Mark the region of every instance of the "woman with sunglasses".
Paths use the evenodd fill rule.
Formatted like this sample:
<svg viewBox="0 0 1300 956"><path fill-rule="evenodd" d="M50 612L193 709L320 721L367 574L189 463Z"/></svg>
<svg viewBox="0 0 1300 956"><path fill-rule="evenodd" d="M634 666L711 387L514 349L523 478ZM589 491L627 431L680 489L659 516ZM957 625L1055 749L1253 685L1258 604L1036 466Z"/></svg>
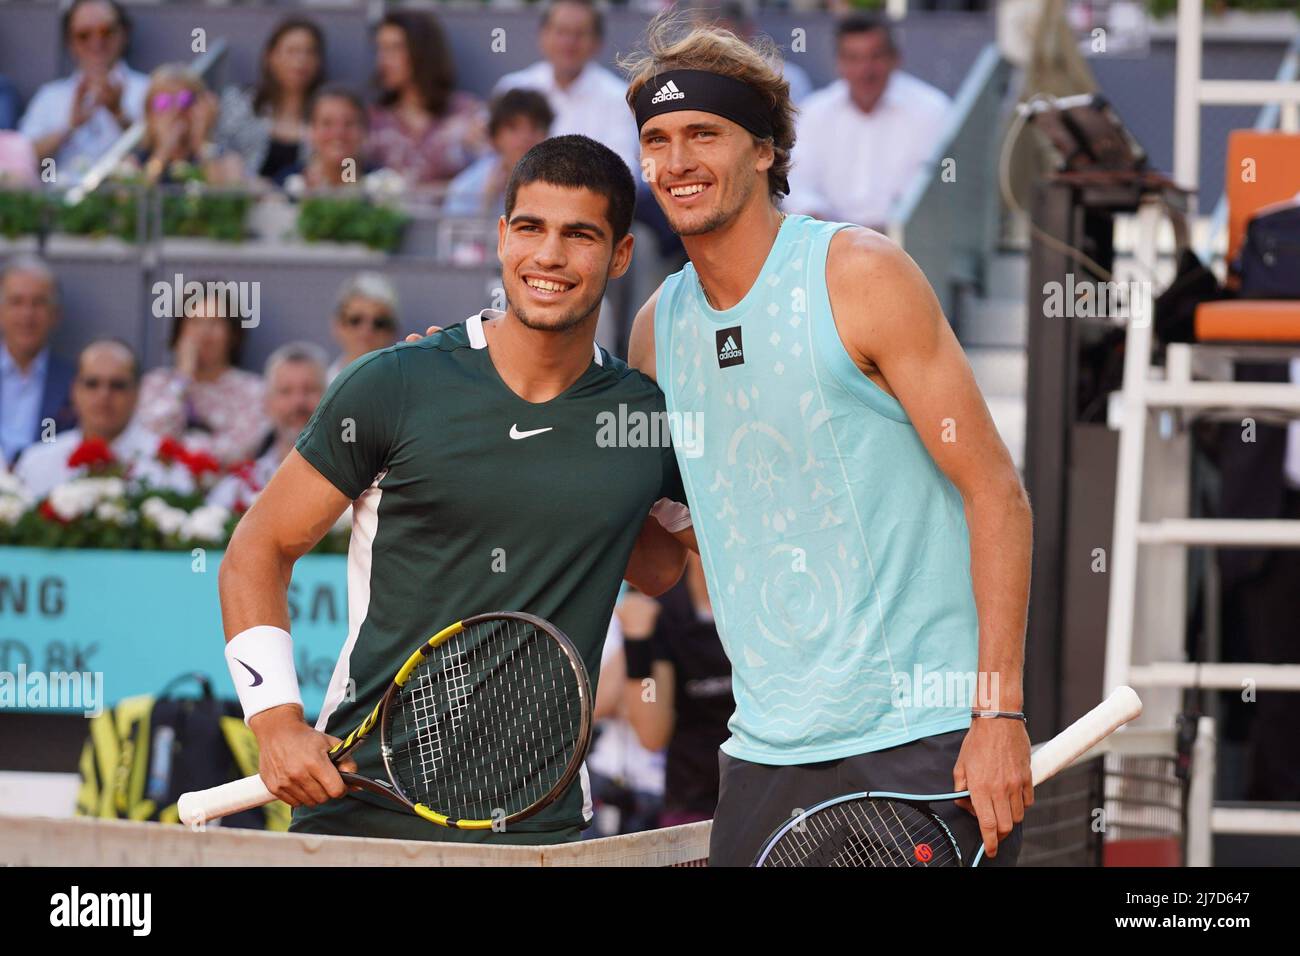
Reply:
<svg viewBox="0 0 1300 956"><path fill-rule="evenodd" d="M349 364L364 355L393 345L397 340L397 316L398 300L395 288L385 276L374 272L362 272L346 281L339 291L332 333L343 351L328 369L328 381L332 381Z"/></svg>
<svg viewBox="0 0 1300 956"><path fill-rule="evenodd" d="M46 83L38 89L19 125L19 132L31 141L40 159L54 158L56 181L60 186L73 186L133 123L141 117L148 79L145 75L129 68L122 59L129 39L130 22L116 0L74 0L62 16L63 38L76 68L70 76Z"/></svg>
<svg viewBox="0 0 1300 956"><path fill-rule="evenodd" d="M312 21L299 17L288 17L276 25L263 48L258 83L252 91L230 86L222 92L218 126L214 137L217 143L239 154L248 174L277 182L288 169L303 162L308 152L308 109L324 78L325 40L320 28Z"/></svg>
<svg viewBox="0 0 1300 956"><path fill-rule="evenodd" d="M226 154L209 138L217 116L217 102L199 77L182 65L170 64L157 68L151 75L145 101L145 133L140 146L133 155L133 162L142 170L148 184L169 183L184 179L190 169L197 168L210 185L228 185L242 179L242 162L236 154Z"/></svg>

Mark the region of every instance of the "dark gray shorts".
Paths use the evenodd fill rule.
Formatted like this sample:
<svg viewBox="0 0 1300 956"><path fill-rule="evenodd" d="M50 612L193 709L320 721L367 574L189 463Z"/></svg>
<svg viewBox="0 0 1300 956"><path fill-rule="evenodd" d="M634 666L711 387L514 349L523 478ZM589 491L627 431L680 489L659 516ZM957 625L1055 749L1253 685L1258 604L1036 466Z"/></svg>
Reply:
<svg viewBox="0 0 1300 956"><path fill-rule="evenodd" d="M915 793L944 793L953 791L953 772L967 730L960 730L919 739L892 748L819 763L784 766L758 764L740 760L719 752L720 790L710 843L710 866L751 866L767 839L796 811L842 795L873 790ZM967 863L973 858L982 840L976 818L949 800L930 804L934 812L949 826ZM982 859L979 866L1014 866L1018 857L1022 835L1019 823L1000 845L997 857Z"/></svg>

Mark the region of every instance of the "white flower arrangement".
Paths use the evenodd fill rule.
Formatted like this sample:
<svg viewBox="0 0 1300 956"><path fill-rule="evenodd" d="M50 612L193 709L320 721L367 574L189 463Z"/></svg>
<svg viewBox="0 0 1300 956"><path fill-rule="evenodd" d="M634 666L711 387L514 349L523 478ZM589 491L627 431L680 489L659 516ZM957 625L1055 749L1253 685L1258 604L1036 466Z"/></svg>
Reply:
<svg viewBox="0 0 1300 956"><path fill-rule="evenodd" d="M55 487L48 496L50 508L60 520L71 521L94 512L100 503L118 501L124 497L126 489L122 479L114 477L101 478L78 478Z"/></svg>
<svg viewBox="0 0 1300 956"><path fill-rule="evenodd" d="M204 505L197 508L185 517L181 524L180 535L184 539L222 543L226 538L226 526L231 513L224 508L216 505Z"/></svg>

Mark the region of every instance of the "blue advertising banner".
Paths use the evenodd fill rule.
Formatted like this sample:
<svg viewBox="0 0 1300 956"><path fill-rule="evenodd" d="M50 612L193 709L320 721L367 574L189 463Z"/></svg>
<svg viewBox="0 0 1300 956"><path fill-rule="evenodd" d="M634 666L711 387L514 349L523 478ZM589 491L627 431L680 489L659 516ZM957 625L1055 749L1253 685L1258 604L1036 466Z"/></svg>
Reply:
<svg viewBox="0 0 1300 956"><path fill-rule="evenodd" d="M209 675L218 696L236 697L224 659L217 579L222 552L150 552L0 548L0 709L80 711L110 705L130 695L158 693L171 679L193 670ZM317 713L347 631L346 558L340 555L309 555L298 560L288 596L298 673L307 715ZM69 700L68 694L78 683L89 700Z"/></svg>

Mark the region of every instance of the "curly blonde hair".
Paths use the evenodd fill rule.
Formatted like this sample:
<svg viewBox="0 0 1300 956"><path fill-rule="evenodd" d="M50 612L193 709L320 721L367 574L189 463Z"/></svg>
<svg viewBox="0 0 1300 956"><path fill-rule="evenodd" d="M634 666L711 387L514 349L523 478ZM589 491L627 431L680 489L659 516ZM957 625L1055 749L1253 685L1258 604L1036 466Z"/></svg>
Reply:
<svg viewBox="0 0 1300 956"><path fill-rule="evenodd" d="M759 93L770 108L773 134L767 141L773 145L774 161L768 172L769 195L774 200L789 193L788 177L795 138L795 107L790 96L789 85L782 75L781 54L770 38L759 36L748 42L725 29L697 24L688 18L670 11L656 16L647 27L643 48L618 60L629 81L626 100L633 108L638 92L659 74L670 70L689 69L706 71L742 81ZM756 136L755 143L766 141Z"/></svg>

